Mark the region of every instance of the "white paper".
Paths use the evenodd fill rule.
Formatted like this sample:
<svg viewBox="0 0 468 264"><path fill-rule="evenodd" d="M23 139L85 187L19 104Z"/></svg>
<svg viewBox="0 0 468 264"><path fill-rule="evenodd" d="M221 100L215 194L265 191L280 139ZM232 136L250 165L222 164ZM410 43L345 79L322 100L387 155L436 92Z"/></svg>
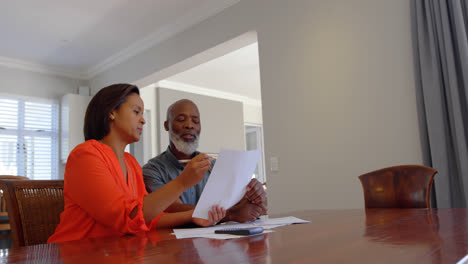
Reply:
<svg viewBox="0 0 468 264"><path fill-rule="evenodd" d="M272 218L266 219L264 220L260 219L254 222L257 225L265 226L272 225L288 225L292 224L309 223L310 221L300 219L296 217L290 216L288 217L276 218Z"/></svg>
<svg viewBox="0 0 468 264"><path fill-rule="evenodd" d="M273 218L261 220L256 220L255 222L243 223L225 223L218 225L210 227L189 228L183 229L173 229L175 235L177 239L189 238L200 237L216 239L230 239L234 238L245 237L246 236L241 236L225 234L215 234L214 231L218 229L235 228L264 227L264 233L268 233L273 232L273 228L284 226L297 223L309 223L310 221L303 220L295 217L290 216L290 217L277 218Z"/></svg>
<svg viewBox="0 0 468 264"><path fill-rule="evenodd" d="M215 204L227 210L241 200L246 191L246 187L252 178L252 176L260 156L260 150L245 151L225 150L221 150L217 160L192 216L197 218L208 219L208 213Z"/></svg>
<svg viewBox="0 0 468 264"><path fill-rule="evenodd" d="M468 255L467 255L458 262L456 263L459 264L468 264Z"/></svg>

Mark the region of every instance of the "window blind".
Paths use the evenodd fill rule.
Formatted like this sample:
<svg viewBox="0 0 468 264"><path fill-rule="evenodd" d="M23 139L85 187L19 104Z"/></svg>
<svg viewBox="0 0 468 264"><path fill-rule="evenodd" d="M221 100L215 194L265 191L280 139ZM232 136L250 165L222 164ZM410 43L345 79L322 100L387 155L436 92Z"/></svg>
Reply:
<svg viewBox="0 0 468 264"><path fill-rule="evenodd" d="M0 98L0 174L25 176L34 179L56 179L58 175L58 104L51 102L45 102L8 98Z"/></svg>

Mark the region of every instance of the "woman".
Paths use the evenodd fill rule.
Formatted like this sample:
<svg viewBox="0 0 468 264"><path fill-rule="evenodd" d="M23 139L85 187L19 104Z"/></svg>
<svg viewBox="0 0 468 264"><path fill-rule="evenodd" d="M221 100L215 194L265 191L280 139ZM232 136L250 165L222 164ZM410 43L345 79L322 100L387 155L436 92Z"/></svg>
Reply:
<svg viewBox="0 0 468 264"><path fill-rule="evenodd" d="M142 115L144 106L137 87L129 84L115 84L102 89L93 97L88 106L86 113L84 126L85 142L77 146L69 155L65 170L65 186L64 191L65 209L61 216L61 221L55 232L49 239L49 243L75 240L87 238L129 234L145 231L159 227L173 227L191 222L203 226L213 225L224 217L226 212L222 207L214 206L208 220L192 218L193 210L175 213L162 212L181 195L185 190L199 182L210 167L210 158L204 154L199 155L190 161L181 175L161 189L150 194L146 192L142 176L142 170L135 158L124 151L127 144L139 141L145 121Z"/></svg>

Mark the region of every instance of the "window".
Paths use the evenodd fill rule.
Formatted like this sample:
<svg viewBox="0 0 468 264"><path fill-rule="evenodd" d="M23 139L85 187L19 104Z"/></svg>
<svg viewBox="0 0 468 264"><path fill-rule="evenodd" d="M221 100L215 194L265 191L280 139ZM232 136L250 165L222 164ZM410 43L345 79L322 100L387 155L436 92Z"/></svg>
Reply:
<svg viewBox="0 0 468 264"><path fill-rule="evenodd" d="M12 175L25 176L31 179L56 179L58 174L58 104L55 103L0 97L0 175Z"/></svg>
<svg viewBox="0 0 468 264"><path fill-rule="evenodd" d="M266 178L264 168L264 157L263 138L262 125L245 125L246 145L246 150L253 150L260 149L261 153L259 161L252 177L252 178L256 178L262 183L266 182Z"/></svg>

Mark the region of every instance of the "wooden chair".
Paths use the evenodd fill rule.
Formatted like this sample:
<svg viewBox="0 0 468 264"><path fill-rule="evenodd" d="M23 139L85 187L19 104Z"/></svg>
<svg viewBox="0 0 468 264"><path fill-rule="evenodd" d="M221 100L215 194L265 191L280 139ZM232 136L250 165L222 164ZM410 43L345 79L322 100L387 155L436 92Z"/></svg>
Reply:
<svg viewBox="0 0 468 264"><path fill-rule="evenodd" d="M11 230L9 222L8 213L6 207L6 201L2 191L0 189L0 197L1 195L0 202L0 231L9 231ZM0 175L0 179L19 180L29 180L29 177L10 175ZM0 239L11 239L11 234L7 234L5 235L0 235Z"/></svg>
<svg viewBox="0 0 468 264"><path fill-rule="evenodd" d="M433 178L437 171L433 168L421 165L403 165L380 169L364 174L359 177L363 187L365 203L365 208L430 208L430 203L431 187L433 182Z"/></svg>
<svg viewBox="0 0 468 264"><path fill-rule="evenodd" d="M27 177L22 176L6 175L0 175L0 180L4 179L15 180L29 180L29 178ZM0 204L0 217L3 216L7 216L6 203L2 193Z"/></svg>
<svg viewBox="0 0 468 264"><path fill-rule="evenodd" d="M46 243L48 238L53 234L60 221L60 214L64 209L64 203L63 192L64 184L63 180L0 180L0 187L3 191L6 201L12 233L13 247L25 246Z"/></svg>

